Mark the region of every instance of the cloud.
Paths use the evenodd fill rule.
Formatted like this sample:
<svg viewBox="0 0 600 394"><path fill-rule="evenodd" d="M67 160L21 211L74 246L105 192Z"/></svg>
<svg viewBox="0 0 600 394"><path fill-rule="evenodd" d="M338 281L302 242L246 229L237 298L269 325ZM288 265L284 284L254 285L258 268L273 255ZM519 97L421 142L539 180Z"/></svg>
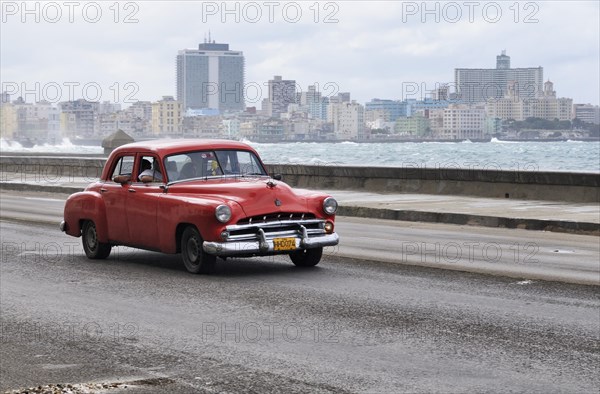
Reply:
<svg viewBox="0 0 600 394"><path fill-rule="evenodd" d="M280 2L271 15L264 2L253 2L260 7L261 17L254 23L247 18L257 18L248 2L227 2L229 13L220 8L215 14L207 14L208 4L222 6L223 2L182 1L178 2L119 2L118 16L112 2L102 3L102 17L97 23L89 23L78 13L73 24L64 18L58 23L34 22L30 15L24 24L19 15L11 15L0 26L0 60L2 81L38 82L57 81L97 81L108 94L115 83L135 82L139 86L138 99L151 100L175 93L175 58L179 49L196 47L210 31L213 39L229 43L232 49L244 51L246 59L246 80L262 84L275 75L297 80L304 89L310 84L332 82L361 102L374 98L401 98L402 83L411 82L433 86L439 82L453 82L455 68L470 67L495 68L495 58L504 48L511 57L513 67L544 67L545 77L553 79L559 95L572 96L576 102L598 102L599 35L599 2L479 2L471 18L462 2L425 2L410 2L376 1L294 2L301 8L301 17L292 24L296 4ZM483 14L486 4L500 4L502 17L492 23L493 9L488 7L488 14ZM461 15L452 14L451 4L459 4ZM126 17L137 22L124 23Z"/></svg>

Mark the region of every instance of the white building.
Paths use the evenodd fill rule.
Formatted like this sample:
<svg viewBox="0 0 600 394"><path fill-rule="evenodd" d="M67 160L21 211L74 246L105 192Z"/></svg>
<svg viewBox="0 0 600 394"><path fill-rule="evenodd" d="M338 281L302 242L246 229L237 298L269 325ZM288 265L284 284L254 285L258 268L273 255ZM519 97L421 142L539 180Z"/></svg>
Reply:
<svg viewBox="0 0 600 394"><path fill-rule="evenodd" d="M54 142L60 141L62 138L60 127L60 110L49 102L43 101L33 104L18 100L12 103L8 103L3 106L3 117L6 116L12 123L12 132L1 133L7 135L12 134L12 138Z"/></svg>
<svg viewBox="0 0 600 394"><path fill-rule="evenodd" d="M450 104L448 108L430 111L431 127L437 138L453 140L478 139L483 138L486 127L485 105L475 105L473 106L461 104Z"/></svg>
<svg viewBox="0 0 600 394"><path fill-rule="evenodd" d="M113 103L109 101L104 101L99 104L98 110L99 114L113 113L117 112L121 110L121 104L117 103Z"/></svg>
<svg viewBox="0 0 600 394"><path fill-rule="evenodd" d="M212 116L203 115L199 116L193 116L189 117L187 116L183 118L183 122L182 129L184 137L191 137L207 139L217 139L224 138L223 127L223 120L221 116Z"/></svg>
<svg viewBox="0 0 600 394"><path fill-rule="evenodd" d="M573 116L572 113L572 99L568 98L557 98L554 89L553 83L550 81L545 82L543 92L541 97L529 99L523 99L518 96L515 91L515 84L512 80L508 86L507 94L503 98L499 99L489 100L486 104L486 112L488 117L500 119L512 119L518 121L522 121L532 117L544 119L551 121L557 119L561 121L571 120Z"/></svg>
<svg viewBox="0 0 600 394"><path fill-rule="evenodd" d="M223 134L225 138L230 139L237 139L240 134L240 127L241 121L237 118L231 118L227 119L223 119L222 123L223 125Z"/></svg>
<svg viewBox="0 0 600 394"><path fill-rule="evenodd" d="M328 115L327 120L333 124L335 138L342 140L357 140L364 139L365 135L364 108L362 105L353 100L350 102L342 102L330 103L328 107Z"/></svg>
<svg viewBox="0 0 600 394"><path fill-rule="evenodd" d="M84 137L92 137L98 135L99 127L98 121L99 111L99 102L92 102L82 99L72 101L62 102L58 104L61 113L60 115L61 131L65 137L73 137L77 136Z"/></svg>
<svg viewBox="0 0 600 394"><path fill-rule="evenodd" d="M573 117L587 123L600 124L600 108L598 105L584 104L573 104Z"/></svg>
<svg viewBox="0 0 600 394"><path fill-rule="evenodd" d="M508 85L511 80L514 83L516 96L522 99L531 99L540 97L542 95L543 67L521 68L510 68L510 58L503 50L502 54L497 56L496 64L496 68L492 69L486 69L480 68L476 69L464 68L459 68L455 69L455 87L461 101L467 103L480 103L495 99L501 99L507 95Z"/></svg>
<svg viewBox="0 0 600 394"><path fill-rule="evenodd" d="M130 113L134 117L142 119L150 123L152 119L152 103L149 101L137 101L123 111Z"/></svg>

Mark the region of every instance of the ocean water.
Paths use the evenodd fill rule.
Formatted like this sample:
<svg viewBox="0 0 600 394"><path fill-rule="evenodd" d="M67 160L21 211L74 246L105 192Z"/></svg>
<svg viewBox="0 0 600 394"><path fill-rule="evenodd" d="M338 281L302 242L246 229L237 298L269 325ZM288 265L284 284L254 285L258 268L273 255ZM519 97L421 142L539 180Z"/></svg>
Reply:
<svg viewBox="0 0 600 394"><path fill-rule="evenodd" d="M491 169L510 171L559 171L600 173L600 141L522 142L511 142L492 140L492 142L482 143L463 142L459 143L448 142L402 143L361 143L351 142L329 143L309 143L305 142L283 143L248 143L258 151L265 163L284 164L339 165L385 167ZM98 146L81 146L72 144L68 139L64 139L60 145L44 145L25 148L17 143L0 140L0 153L7 154L13 152L83 154L103 154L103 149Z"/></svg>
<svg viewBox="0 0 600 394"><path fill-rule="evenodd" d="M559 171L600 173L600 142L565 141L561 142L509 142L492 140L492 142L482 143L427 142L423 143L358 143L352 142L330 143L289 143L281 144L249 143L259 152L266 163L277 163L387 167L489 169L512 171Z"/></svg>

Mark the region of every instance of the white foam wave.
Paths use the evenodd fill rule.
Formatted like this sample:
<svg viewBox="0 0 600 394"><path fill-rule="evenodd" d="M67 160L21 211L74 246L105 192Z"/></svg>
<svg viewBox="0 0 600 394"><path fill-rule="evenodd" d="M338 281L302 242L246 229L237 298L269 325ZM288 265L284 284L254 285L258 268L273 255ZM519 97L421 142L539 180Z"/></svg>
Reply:
<svg viewBox="0 0 600 394"><path fill-rule="evenodd" d="M514 141L512 141L500 140L495 137L493 137L490 142L492 143L509 144L513 144L518 143L520 142Z"/></svg>
<svg viewBox="0 0 600 394"><path fill-rule="evenodd" d="M16 141L10 141L3 139L5 138L0 138L0 151L4 152L7 151L19 151L25 148L18 142Z"/></svg>
<svg viewBox="0 0 600 394"><path fill-rule="evenodd" d="M77 145L73 144L69 138L63 138L59 144L53 144L47 143L41 144L37 144L32 147L23 147L23 145L17 141L11 141L0 138L0 150L4 153L64 153L103 154L103 148L99 146L93 146Z"/></svg>

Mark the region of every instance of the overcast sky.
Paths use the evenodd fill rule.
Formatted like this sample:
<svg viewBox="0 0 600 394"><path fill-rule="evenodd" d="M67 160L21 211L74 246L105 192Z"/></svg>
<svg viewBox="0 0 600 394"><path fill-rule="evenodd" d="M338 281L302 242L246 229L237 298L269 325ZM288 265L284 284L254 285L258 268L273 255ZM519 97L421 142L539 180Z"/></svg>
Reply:
<svg viewBox="0 0 600 394"><path fill-rule="evenodd" d="M600 6L598 1L485 1L425 2L374 1L220 2L183 1L81 2L76 1L34 2L2 1L0 60L2 88L31 102L40 98L53 102L82 98L114 101L157 100L166 95L175 95L175 58L179 49L197 47L209 33L217 43L230 43L230 49L244 52L246 62L247 106L256 105L268 94L263 84L274 75L296 80L302 89L317 83L325 95L347 90L361 104L373 98L396 99L417 98L440 83L454 83L454 68L494 68L496 56L503 50L511 57L511 67L544 67L544 80L552 80L559 97L572 97L575 103L599 103L600 87Z"/></svg>

